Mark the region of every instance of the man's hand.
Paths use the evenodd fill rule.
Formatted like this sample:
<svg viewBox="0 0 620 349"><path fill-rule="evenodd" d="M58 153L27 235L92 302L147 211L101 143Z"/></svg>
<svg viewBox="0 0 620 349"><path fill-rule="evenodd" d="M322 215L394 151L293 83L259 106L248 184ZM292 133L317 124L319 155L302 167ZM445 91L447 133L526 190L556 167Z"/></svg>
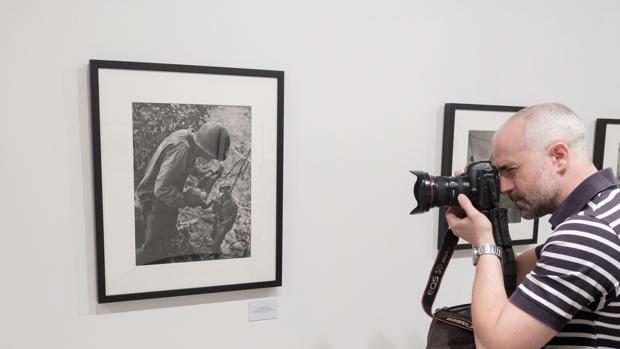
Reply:
<svg viewBox="0 0 620 349"><path fill-rule="evenodd" d="M207 204L203 201L202 196L202 192L199 190L195 188L188 188L183 194L183 200L185 205L191 207L195 207L199 206L203 207Z"/></svg>
<svg viewBox="0 0 620 349"><path fill-rule="evenodd" d="M458 199L460 207L451 207L446 214L446 219L454 234L462 238L474 246L477 246L484 243L494 243L491 223L487 217L475 208L469 199L463 194L459 194Z"/></svg>
<svg viewBox="0 0 620 349"><path fill-rule="evenodd" d="M215 183L221 176L224 170L224 166L220 164L217 170L213 171L212 169L207 170L198 182L198 187L204 190L207 194L210 193L212 188Z"/></svg>

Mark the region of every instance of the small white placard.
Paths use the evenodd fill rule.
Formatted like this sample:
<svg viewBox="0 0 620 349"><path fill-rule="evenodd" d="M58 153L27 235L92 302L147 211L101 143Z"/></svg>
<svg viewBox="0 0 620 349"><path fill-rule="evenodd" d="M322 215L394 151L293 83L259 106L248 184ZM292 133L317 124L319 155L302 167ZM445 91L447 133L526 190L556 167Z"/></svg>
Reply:
<svg viewBox="0 0 620 349"><path fill-rule="evenodd" d="M270 299L266 300L258 300L249 302L248 307L248 321L253 321L274 319L278 317L278 305L276 299Z"/></svg>

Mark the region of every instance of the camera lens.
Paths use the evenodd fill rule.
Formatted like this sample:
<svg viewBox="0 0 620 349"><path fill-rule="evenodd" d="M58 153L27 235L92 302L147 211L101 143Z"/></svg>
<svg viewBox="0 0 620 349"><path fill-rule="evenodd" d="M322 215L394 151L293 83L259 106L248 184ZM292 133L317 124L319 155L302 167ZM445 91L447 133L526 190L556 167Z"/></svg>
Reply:
<svg viewBox="0 0 620 349"><path fill-rule="evenodd" d="M432 205L434 197L433 193L434 191L432 177L428 173L419 171L409 171L416 176L416 181L413 188L413 193L417 203L416 207L411 212L411 214L420 213L428 211Z"/></svg>
<svg viewBox="0 0 620 349"><path fill-rule="evenodd" d="M409 171L417 177L416 181L413 188L413 194L417 201L417 206L409 214L423 213L433 207L450 206L458 206L457 198L460 193L468 194L470 190L470 184L467 176L458 176L454 177L444 176L430 176L428 173L420 171Z"/></svg>

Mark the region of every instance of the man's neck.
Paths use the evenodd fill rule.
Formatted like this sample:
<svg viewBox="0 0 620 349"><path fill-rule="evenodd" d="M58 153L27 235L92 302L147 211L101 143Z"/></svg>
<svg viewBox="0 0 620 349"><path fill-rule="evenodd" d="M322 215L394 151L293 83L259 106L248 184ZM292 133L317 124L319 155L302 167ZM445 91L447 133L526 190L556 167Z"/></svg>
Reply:
<svg viewBox="0 0 620 349"><path fill-rule="evenodd" d="M564 177L564 184L562 187L560 202L564 202L569 195L584 181L593 174L598 171L596 167L591 163L575 166L566 173Z"/></svg>

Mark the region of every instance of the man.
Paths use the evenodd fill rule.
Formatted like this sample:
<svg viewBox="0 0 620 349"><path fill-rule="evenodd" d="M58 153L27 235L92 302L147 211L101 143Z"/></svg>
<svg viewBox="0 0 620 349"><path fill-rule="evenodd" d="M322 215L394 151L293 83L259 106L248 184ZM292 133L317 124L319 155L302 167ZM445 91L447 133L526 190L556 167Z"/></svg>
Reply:
<svg viewBox="0 0 620 349"><path fill-rule="evenodd" d="M218 123L204 123L196 133L189 130L177 130L163 140L153 155L142 180L137 186L135 194L146 222L145 237L143 244L136 249L136 265L163 263L169 262L170 243L176 231L176 226L179 209L186 206L192 207L206 206L205 202L208 192L193 188L183 190L188 176L195 171L196 157L202 157L208 162L214 159L221 161L225 160L230 144L230 137L228 131Z"/></svg>
<svg viewBox="0 0 620 349"><path fill-rule="evenodd" d="M590 160L585 144L585 132L583 124L571 110L561 104L540 104L521 110L507 121L496 133L493 144L494 165L500 170L500 191L509 195L519 209L523 218L530 219L553 213L550 219L554 232L544 244L522 254L517 258L517 276L520 284L509 300L504 290L500 258L493 254L480 254L477 266L472 298L472 312L477 348L542 348L546 343L548 348L620 348L620 194L614 175L609 168L598 172ZM451 209L445 216L454 233L474 245L495 244L489 219L474 208L466 196L460 195L458 199L462 209Z"/></svg>

